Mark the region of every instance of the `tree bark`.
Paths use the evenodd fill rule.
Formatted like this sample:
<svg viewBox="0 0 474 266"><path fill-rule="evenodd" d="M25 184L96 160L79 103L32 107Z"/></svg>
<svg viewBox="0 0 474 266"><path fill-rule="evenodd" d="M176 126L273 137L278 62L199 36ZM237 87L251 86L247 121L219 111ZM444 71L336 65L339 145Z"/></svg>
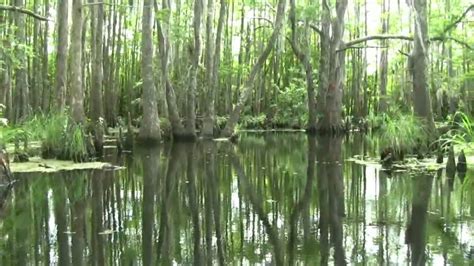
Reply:
<svg viewBox="0 0 474 266"><path fill-rule="evenodd" d="M205 61L206 75L206 88L204 90L203 104L205 109L204 114L203 125L201 134L204 138L208 139L213 137L213 117L214 101L211 97L213 88L213 76L214 72L213 70L214 64L213 60L214 56L214 51L213 47L214 45L212 25L213 19L213 0L207 0L206 33Z"/></svg>
<svg viewBox="0 0 474 266"><path fill-rule="evenodd" d="M169 75L169 57L170 45L168 37L169 23L169 19L167 16L162 22L159 20L156 21L158 30L158 42L160 55L161 67L161 71L163 83L165 87L165 92L168 110L168 114L172 130L173 137L176 139L184 138L184 128L178 110L176 96L173 85L170 80ZM169 8L167 0L163 0L162 8L165 10ZM158 6L156 0L155 1L155 7L157 10Z"/></svg>
<svg viewBox="0 0 474 266"><path fill-rule="evenodd" d="M55 95L56 101L56 109L60 111L60 112L64 111L66 103L66 91L67 69L67 61L68 39L68 4L69 0L59 0L57 10L57 23L58 31L56 63L56 87Z"/></svg>
<svg viewBox="0 0 474 266"><path fill-rule="evenodd" d="M27 61L26 53L24 48L20 48L17 52L17 58L20 63L15 70L15 98L14 102L15 114L14 120L16 122L20 121L28 116L30 107L29 102L29 88L26 63ZM25 29L25 16L23 13L17 12L14 17L15 26L16 26L15 32L16 40L21 44L26 44ZM25 5L24 0L15 0L15 4L17 8L21 8Z"/></svg>
<svg viewBox="0 0 474 266"><path fill-rule="evenodd" d="M383 113L387 111L387 94L388 62L388 53L387 49L383 49L381 53L380 64L379 72L380 70L380 82L379 86L380 92L379 106L378 109L379 113ZM386 34L389 30L389 23L390 1L386 1L384 0L382 6L383 4L382 13L382 34ZM387 43L384 39L381 44L385 47Z"/></svg>
<svg viewBox="0 0 474 266"><path fill-rule="evenodd" d="M142 30L142 43L141 50L142 54L141 67L142 67L143 91L142 99L143 105L143 113L138 140L145 142L159 142L161 138L156 96L156 91L153 74L153 54L152 31L152 14L153 8L151 8L152 0L144 0L143 5Z"/></svg>
<svg viewBox="0 0 474 266"><path fill-rule="evenodd" d="M292 32L292 36L290 40L291 46L295 55L303 66L306 76L307 95L308 99L307 101L308 109L308 121L306 130L310 133L316 133L316 124L317 120L316 113L316 98L314 85L313 78L313 68L309 51L306 47L303 51L299 46L296 34L296 23L295 0L290 0L290 19ZM308 44L307 37L305 38L305 43Z"/></svg>
<svg viewBox="0 0 474 266"><path fill-rule="evenodd" d="M409 59L409 66L413 79L414 111L416 115L424 120L426 128L429 132L433 132L435 128L432 112L430 95L429 91L427 70L428 58L428 33L426 12L427 8L426 0L414 0L412 4L415 13L414 26L415 30L414 39L414 47Z"/></svg>
<svg viewBox="0 0 474 266"><path fill-rule="evenodd" d="M265 48L258 58L256 62L252 68L250 73L246 81L242 92L235 106L232 111L225 127L221 134L222 137L230 137L233 135L235 126L239 120L242 110L253 90L254 86L254 82L256 75L262 67L271 52L280 33L280 31L283 25L283 21L285 13L286 0L279 0L278 3L277 12L273 32Z"/></svg>
<svg viewBox="0 0 474 266"><path fill-rule="evenodd" d="M103 115L102 91L103 83L103 24L104 15L103 10L103 2L95 2L99 4L92 7L93 9L93 13L91 17L91 20L95 28L91 29L93 31L92 46L92 54L93 58L92 69L92 84L90 92L90 117L92 121L97 122Z"/></svg>
<svg viewBox="0 0 474 266"><path fill-rule="evenodd" d="M42 61L43 91L42 93L41 108L43 112L49 112L50 104L51 93L50 84L48 73L48 64L49 60L48 47L49 25L48 23L45 23L44 27L43 36L43 44ZM50 6L49 5L49 0L46 0L45 3L45 8L44 6L45 11L49 10Z"/></svg>
<svg viewBox="0 0 474 266"><path fill-rule="evenodd" d="M81 123L85 121L84 106L84 96L82 70L82 39L83 35L82 28L83 19L82 10L82 0L73 0L71 36L71 43L69 52L70 60L71 91L70 96L71 113L73 120L77 123Z"/></svg>
<svg viewBox="0 0 474 266"><path fill-rule="evenodd" d="M201 38L200 34L201 28L201 20L203 9L203 0L194 0L194 17L193 21L194 35L194 46L191 54L192 62L190 77L190 86L187 91L186 116L185 130L187 136L192 139L196 139L196 105L195 107L197 84L197 73L198 69L201 50Z"/></svg>
<svg viewBox="0 0 474 266"><path fill-rule="evenodd" d="M341 114L342 110L342 96L343 86L345 57L344 46L342 39L344 31L344 17L347 6L347 0L338 0L336 3L336 11L337 17L333 19L331 25L330 9L326 1L323 2L324 12L323 10L322 25L320 66L320 90L319 95L320 99L319 119L317 125L317 132L323 134L328 133L330 134L343 132L343 127ZM329 27L331 27L332 36L329 39Z"/></svg>

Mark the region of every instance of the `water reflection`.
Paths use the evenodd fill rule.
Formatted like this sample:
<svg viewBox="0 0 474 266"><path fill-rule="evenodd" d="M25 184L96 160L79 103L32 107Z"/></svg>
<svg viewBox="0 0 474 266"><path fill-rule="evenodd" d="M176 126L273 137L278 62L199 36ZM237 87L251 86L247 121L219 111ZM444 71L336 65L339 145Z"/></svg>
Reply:
<svg viewBox="0 0 474 266"><path fill-rule="evenodd" d="M373 167L365 167L346 161L348 157L374 153L376 144L362 136L348 138L315 138L300 134L272 134L244 135L237 145L210 141L191 144L168 144L161 147L140 149L132 156L115 158L127 168L121 171L72 172L50 175L33 175L17 176L21 179L3 199L0 220L0 265L172 265L255 265L344 265L348 264L377 265L407 264L416 265L446 264L459 265L472 263L474 198L468 181L473 173L469 172L462 178L447 177L442 171L433 174L423 173L384 173Z"/></svg>

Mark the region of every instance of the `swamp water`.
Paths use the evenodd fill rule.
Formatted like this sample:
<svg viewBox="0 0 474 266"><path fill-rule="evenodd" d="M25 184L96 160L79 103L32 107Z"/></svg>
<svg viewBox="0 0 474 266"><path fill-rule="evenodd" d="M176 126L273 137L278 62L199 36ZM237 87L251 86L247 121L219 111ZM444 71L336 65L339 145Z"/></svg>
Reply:
<svg viewBox="0 0 474 266"><path fill-rule="evenodd" d="M166 144L157 149L138 149L133 156L117 158L113 155L107 158L111 162L124 165L126 169L115 171L96 170L51 174L15 175L19 180L4 201L0 210L0 265L219 265L286 265L290 264L311 265L474 265L474 192L460 177L448 178L443 171L437 173L405 172L388 174L377 167L360 165L347 160L356 155L376 155L376 141L368 141L364 136L353 136L346 139L311 138L302 133L250 133L241 135L238 145L221 142L199 142L195 144ZM474 172L468 172L464 180L469 180Z"/></svg>

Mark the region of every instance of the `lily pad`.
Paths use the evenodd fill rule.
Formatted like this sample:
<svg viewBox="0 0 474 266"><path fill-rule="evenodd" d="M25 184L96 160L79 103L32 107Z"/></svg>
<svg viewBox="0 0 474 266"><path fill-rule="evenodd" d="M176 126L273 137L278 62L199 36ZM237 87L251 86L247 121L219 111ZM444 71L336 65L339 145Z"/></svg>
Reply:
<svg viewBox="0 0 474 266"><path fill-rule="evenodd" d="M120 167L115 167L109 163L105 162L94 162L76 163L72 161L68 161L49 159L43 159L39 157L31 157L30 161L21 163L11 163L10 166L12 172L15 173L50 173L62 171L82 170L103 169L120 169Z"/></svg>

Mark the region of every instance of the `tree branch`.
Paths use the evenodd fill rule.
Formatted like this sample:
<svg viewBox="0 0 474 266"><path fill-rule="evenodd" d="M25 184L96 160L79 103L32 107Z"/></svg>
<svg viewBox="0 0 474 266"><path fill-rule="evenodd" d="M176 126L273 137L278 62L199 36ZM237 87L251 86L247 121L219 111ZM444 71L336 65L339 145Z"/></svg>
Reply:
<svg viewBox="0 0 474 266"><path fill-rule="evenodd" d="M413 41L413 37L411 37L403 35L370 35L372 36L367 36L352 40L346 43L344 49L347 49L354 45L372 40L382 40L395 39L404 40Z"/></svg>
<svg viewBox="0 0 474 266"><path fill-rule="evenodd" d="M441 41L443 42L447 40L451 40L465 47L470 50L474 50L474 46L472 46L467 43L466 42L453 37L450 37L438 36L430 39L430 41Z"/></svg>
<svg viewBox="0 0 474 266"><path fill-rule="evenodd" d="M309 24L310 28L319 34L319 35L323 35L323 34L322 30L317 27L317 26L313 24Z"/></svg>
<svg viewBox="0 0 474 266"><path fill-rule="evenodd" d="M49 21L49 19L48 18L35 13L32 11L14 6L0 5L0 11L10 11L22 13L30 16L36 19L43 21Z"/></svg>
<svg viewBox="0 0 474 266"><path fill-rule="evenodd" d="M453 29L455 27L466 17L468 12L474 9L474 4L472 4L465 10L461 16L460 16L454 21L451 24L447 25L443 31L442 35L444 35L449 31Z"/></svg>
<svg viewBox="0 0 474 266"><path fill-rule="evenodd" d="M401 35L370 35L372 36L367 36L352 40L346 43L344 47L336 51L338 52L353 48L356 45L365 42L373 40L381 40L396 39L400 40L413 41L413 37ZM452 37L440 36L437 36L430 38L430 42L437 41L442 41L451 40L471 50L474 50L474 47L463 41Z"/></svg>
<svg viewBox="0 0 474 266"><path fill-rule="evenodd" d="M273 25L273 21L267 18L263 17L252 17L251 20L262 20L266 22L271 24L272 25Z"/></svg>

